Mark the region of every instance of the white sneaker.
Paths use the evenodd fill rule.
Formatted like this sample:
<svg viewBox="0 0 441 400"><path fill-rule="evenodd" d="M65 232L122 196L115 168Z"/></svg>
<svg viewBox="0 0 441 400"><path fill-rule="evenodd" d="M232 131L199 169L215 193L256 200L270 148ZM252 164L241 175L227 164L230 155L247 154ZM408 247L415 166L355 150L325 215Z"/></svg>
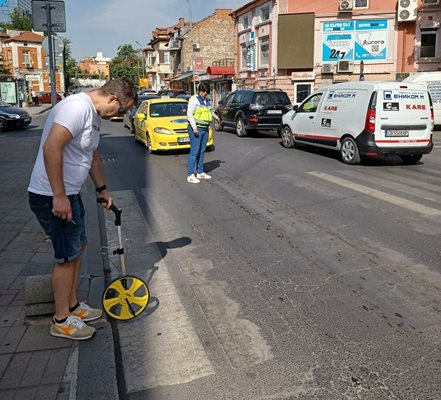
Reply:
<svg viewBox="0 0 441 400"><path fill-rule="evenodd" d="M204 172L200 173L199 173L196 175L197 179L211 179L212 177Z"/></svg>
<svg viewBox="0 0 441 400"><path fill-rule="evenodd" d="M191 175L187 177L187 182L192 183L198 183L200 182L199 178L198 180L194 174Z"/></svg>

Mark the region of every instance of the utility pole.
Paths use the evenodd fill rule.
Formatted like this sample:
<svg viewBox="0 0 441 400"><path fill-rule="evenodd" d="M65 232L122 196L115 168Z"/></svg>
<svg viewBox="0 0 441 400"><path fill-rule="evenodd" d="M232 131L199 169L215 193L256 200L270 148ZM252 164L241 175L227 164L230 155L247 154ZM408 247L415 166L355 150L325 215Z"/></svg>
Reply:
<svg viewBox="0 0 441 400"><path fill-rule="evenodd" d="M193 86L194 94L196 94L196 88L195 71L194 48L193 29L193 24L192 11L191 4L190 0L185 0L187 1L189 5L190 19L190 23L191 43L191 49L192 73Z"/></svg>

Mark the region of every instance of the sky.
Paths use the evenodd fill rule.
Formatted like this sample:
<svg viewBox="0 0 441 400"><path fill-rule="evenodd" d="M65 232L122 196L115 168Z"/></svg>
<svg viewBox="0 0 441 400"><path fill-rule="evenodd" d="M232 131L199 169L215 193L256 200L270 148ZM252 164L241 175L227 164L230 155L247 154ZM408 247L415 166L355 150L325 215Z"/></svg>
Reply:
<svg viewBox="0 0 441 400"><path fill-rule="evenodd" d="M136 49L142 47L135 42L141 43L145 47L150 40L152 31L157 27L165 27L174 25L181 16L190 22L190 10L189 3L185 0L64 0L66 15L66 32L59 35L70 40L72 57L78 61L83 57L96 56L97 52L102 52L104 57L112 57L116 56L118 45L130 44ZM193 21L197 21L213 13L216 8L226 8L234 10L250 2L252 0L190 0Z"/></svg>

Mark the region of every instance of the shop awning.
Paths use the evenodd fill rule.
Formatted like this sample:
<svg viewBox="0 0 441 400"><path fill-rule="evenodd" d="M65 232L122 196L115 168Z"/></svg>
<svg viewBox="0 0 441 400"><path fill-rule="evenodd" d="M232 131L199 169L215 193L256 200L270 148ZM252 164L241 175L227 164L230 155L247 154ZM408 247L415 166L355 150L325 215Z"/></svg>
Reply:
<svg viewBox="0 0 441 400"><path fill-rule="evenodd" d="M170 80L174 81L178 81L183 80L188 78L192 78L193 74L193 72L192 71L186 72ZM196 73L195 74L196 76Z"/></svg>
<svg viewBox="0 0 441 400"><path fill-rule="evenodd" d="M211 66L207 68L207 73L211 75L234 75L234 67L230 66Z"/></svg>

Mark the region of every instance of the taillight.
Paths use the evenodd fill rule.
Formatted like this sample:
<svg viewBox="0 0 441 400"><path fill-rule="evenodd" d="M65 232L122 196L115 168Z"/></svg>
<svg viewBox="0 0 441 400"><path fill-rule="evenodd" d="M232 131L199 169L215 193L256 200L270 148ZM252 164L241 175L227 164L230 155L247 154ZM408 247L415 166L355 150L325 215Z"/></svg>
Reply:
<svg viewBox="0 0 441 400"><path fill-rule="evenodd" d="M368 109L366 116L365 129L367 131L373 133L375 132L375 128L376 110L374 109Z"/></svg>

